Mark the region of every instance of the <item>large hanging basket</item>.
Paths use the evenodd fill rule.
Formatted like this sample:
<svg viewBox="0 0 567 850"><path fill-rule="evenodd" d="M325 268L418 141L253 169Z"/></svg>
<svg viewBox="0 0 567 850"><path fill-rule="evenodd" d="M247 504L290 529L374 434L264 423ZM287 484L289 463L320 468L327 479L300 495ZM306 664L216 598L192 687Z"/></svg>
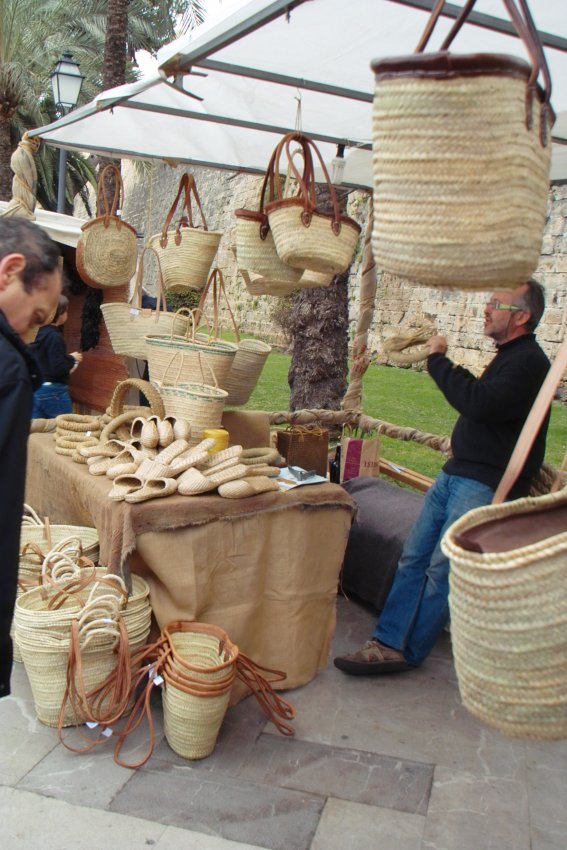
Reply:
<svg viewBox="0 0 567 850"><path fill-rule="evenodd" d="M166 217L162 232L151 236L148 241L148 246L154 248L158 254L161 266L165 291L178 292L189 290L200 290L206 285L210 268L215 257L222 233L218 231L209 231L204 216L193 175L186 173L181 178L176 197ZM196 227L193 220L192 197L195 201L201 217L202 229ZM174 230L169 230L180 201L179 216Z"/></svg>
<svg viewBox="0 0 567 850"><path fill-rule="evenodd" d="M298 133L286 135L280 151L286 153L291 172L298 183L298 195L293 197L284 197L279 179L274 180L275 200L270 201L265 207L278 255L283 262L302 271L306 269L332 275L346 271L352 260L361 229L356 221L340 213L337 196L318 148L308 137ZM327 185L333 210L331 214L320 211L317 206L311 148L316 152ZM305 165L301 176L294 162L294 144L299 144L302 149ZM276 152L279 159L280 147Z"/></svg>
<svg viewBox="0 0 567 850"><path fill-rule="evenodd" d="M567 738L567 490L557 493L474 509L452 525L443 539L441 547L451 562L450 591L451 632L456 671L463 705L476 717L500 731L513 736L540 739Z"/></svg>
<svg viewBox="0 0 567 850"><path fill-rule="evenodd" d="M461 55L448 53L448 47L475 3L465 9L444 42L440 53L422 54L442 8L436 7L415 55L373 61L376 78L373 115L374 221L371 249L379 269L430 286L476 290L516 287L529 279L538 264L546 216L551 148L550 129L555 119L550 104L551 85L543 51L526 5L524 18L513 0L504 2L533 62L531 66L516 57L489 54ZM545 91L535 84L540 71L545 83Z"/></svg>
<svg viewBox="0 0 567 850"><path fill-rule="evenodd" d="M111 288L128 284L135 273L137 253L137 235L135 229L125 222L116 213L123 205L123 185L120 172L116 166L109 165L104 168L99 178L97 196L97 209L101 210L102 214L82 226L76 250L76 263L79 274L84 282L96 288ZM114 181L114 195L111 203L106 193L105 178L111 174Z"/></svg>

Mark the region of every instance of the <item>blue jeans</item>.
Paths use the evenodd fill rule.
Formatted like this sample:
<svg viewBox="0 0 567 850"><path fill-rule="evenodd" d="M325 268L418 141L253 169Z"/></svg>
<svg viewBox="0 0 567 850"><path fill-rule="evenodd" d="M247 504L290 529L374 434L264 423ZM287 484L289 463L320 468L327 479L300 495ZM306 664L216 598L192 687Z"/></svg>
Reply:
<svg viewBox="0 0 567 850"><path fill-rule="evenodd" d="M54 418L60 414L68 413L72 413L72 404L67 385L58 383L52 383L43 385L34 392L33 401L32 418L44 418L49 419Z"/></svg>
<svg viewBox="0 0 567 850"><path fill-rule="evenodd" d="M388 646L403 652L406 661L413 666L419 666L432 650L448 619L449 572L450 566L440 547L440 541L451 524L471 509L491 503L494 491L490 487L472 479L441 473L427 493L419 516L404 546L391 589L373 635L378 640Z"/></svg>

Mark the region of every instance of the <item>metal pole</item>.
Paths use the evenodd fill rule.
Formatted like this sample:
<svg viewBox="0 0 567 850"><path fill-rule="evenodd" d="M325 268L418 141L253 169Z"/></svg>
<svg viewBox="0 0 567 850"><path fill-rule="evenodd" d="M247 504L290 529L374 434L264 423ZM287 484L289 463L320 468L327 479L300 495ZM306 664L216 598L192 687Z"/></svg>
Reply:
<svg viewBox="0 0 567 850"><path fill-rule="evenodd" d="M65 179L66 175L67 153L66 149L60 148L59 157L58 191L57 200L57 213L65 213Z"/></svg>

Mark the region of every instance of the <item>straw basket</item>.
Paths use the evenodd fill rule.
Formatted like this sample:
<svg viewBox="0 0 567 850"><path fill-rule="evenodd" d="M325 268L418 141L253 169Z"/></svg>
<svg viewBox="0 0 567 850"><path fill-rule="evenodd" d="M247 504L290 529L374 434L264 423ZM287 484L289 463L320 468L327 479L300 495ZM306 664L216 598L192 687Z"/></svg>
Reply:
<svg viewBox="0 0 567 850"><path fill-rule="evenodd" d="M28 555L25 551L27 544L34 544L47 554L52 549L60 545L62 541L70 537L79 539L82 547L82 554L97 564L99 553L99 539L98 532L95 528L82 526L58 524L51 524L47 518L41 519L32 507L24 504L24 514L20 536L20 563L41 566L40 556L28 548Z"/></svg>
<svg viewBox="0 0 567 850"><path fill-rule="evenodd" d="M249 272L244 269L238 269L243 279L248 292L253 295L289 296L299 287L299 283L287 283L283 281L270 279L254 272Z"/></svg>
<svg viewBox="0 0 567 850"><path fill-rule="evenodd" d="M116 287L128 284L135 272L137 252L137 235L135 229L116 215L117 208L123 208L123 185L120 172L116 166L109 165L104 168L98 181L97 208L102 214L82 226L76 250L76 261L77 269L83 281L96 288ZM111 174L114 182L114 196L110 204L106 191L105 180Z"/></svg>
<svg viewBox="0 0 567 850"><path fill-rule="evenodd" d="M529 64L517 58L491 54L459 55L446 52L454 34L452 30L439 53L377 60L371 64L376 75L373 116L374 222L371 248L378 268L426 285L471 290L513 288L529 279L538 264L546 214L551 150L550 131L554 118L549 102L551 87L544 56L534 30L526 37L520 33L531 56L538 58L534 77ZM546 81L545 93L534 84L540 70Z"/></svg>
<svg viewBox="0 0 567 850"><path fill-rule="evenodd" d="M296 287L301 275L301 270L293 268L282 261L278 255L272 234L269 228L266 214L249 210L239 209L234 212L237 219L235 239L236 243L237 260L240 268L253 272L268 280L276 280L292 288Z"/></svg>
<svg viewBox="0 0 567 850"><path fill-rule="evenodd" d="M187 321L185 317L168 312L163 289L163 282L159 258L155 250L151 248L145 248L140 257L135 286L130 302L111 302L101 305L101 309L113 349L116 354L142 359L148 359L145 337L150 334L184 334L187 330ZM152 253L156 259L158 276L156 310L141 307L145 256Z"/></svg>
<svg viewBox="0 0 567 850"><path fill-rule="evenodd" d="M228 395L226 391L210 385L194 383L184 383L174 386L160 384L159 389L165 406L166 415L189 421L191 425L191 436L188 442L191 447L197 445L203 438L203 430L220 428L223 410Z"/></svg>
<svg viewBox="0 0 567 850"><path fill-rule="evenodd" d="M259 340L244 339L240 341L232 367L223 385L228 394L225 404L235 406L246 404L255 388L262 370L271 350L271 346Z"/></svg>
<svg viewBox="0 0 567 850"><path fill-rule="evenodd" d="M280 149L286 152L291 171L298 182L298 195L294 197L282 197L280 182L275 180L276 200L270 201L265 208L279 257L284 263L301 270L307 269L326 274L333 274L345 272L352 260L361 229L357 222L347 216L341 215L335 190L330 181L325 164L317 147L308 137L298 133L287 135ZM315 151L320 163L328 189L333 211L330 215L317 209L311 148ZM294 142L302 147L305 166L302 178L293 160L294 156L291 146Z"/></svg>
<svg viewBox="0 0 567 850"><path fill-rule="evenodd" d="M163 669L165 683L163 691L164 729L169 746L182 757L190 759L203 759L212 752L229 703L230 691L235 678L238 649L221 628L206 624L179 622L171 624L163 631L168 641L168 657Z"/></svg>
<svg viewBox="0 0 567 850"><path fill-rule="evenodd" d="M453 524L443 539L441 547L451 562L450 593L451 630L456 671L463 704L476 718L509 735L537 739L567 738L567 539L567 490L557 493L474 509Z"/></svg>
<svg viewBox="0 0 567 850"><path fill-rule="evenodd" d="M82 722L87 717L76 713L70 705L66 706L63 718L59 716L66 689L68 662L71 638L71 620L78 619L81 647L82 673L85 693L97 688L116 667L116 649L119 638L117 618L122 616L128 638L129 652L133 653L145 643L149 633L151 622L151 611L148 600L149 588L144 580L133 575L133 593L126 603L121 587L115 583L116 576L111 583L103 583L100 569L95 581L79 593L65 592L55 587L40 587L22 594L16 602L15 622L16 640L19 646L31 687L38 719L46 725L57 726L60 721L64 727ZM81 618L86 608L88 595L94 603L93 612L95 619L81 625ZM108 601L114 606L116 616L109 616Z"/></svg>
<svg viewBox="0 0 567 850"><path fill-rule="evenodd" d="M160 260L165 291L182 292L188 289L201 290L206 284L210 268L215 257L222 233L218 231L209 231L200 202L194 178L191 174L186 173L182 176L176 197L165 220L162 232L151 236L148 241L148 246L154 248ZM195 200L202 219L203 229L198 229L194 226L191 202L192 196ZM184 196L179 209L179 218L175 230L168 230L182 196Z"/></svg>

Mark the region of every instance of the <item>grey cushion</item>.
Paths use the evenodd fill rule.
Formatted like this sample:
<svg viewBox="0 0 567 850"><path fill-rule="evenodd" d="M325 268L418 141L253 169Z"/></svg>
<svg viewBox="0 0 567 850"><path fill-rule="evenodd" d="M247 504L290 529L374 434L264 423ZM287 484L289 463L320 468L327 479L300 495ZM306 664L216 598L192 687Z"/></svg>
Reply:
<svg viewBox="0 0 567 850"><path fill-rule="evenodd" d="M377 478L359 477L343 483L344 488L356 501L357 511L350 533L344 560L341 582L345 592L354 594L380 611L388 594L403 545L419 513L424 495Z"/></svg>

